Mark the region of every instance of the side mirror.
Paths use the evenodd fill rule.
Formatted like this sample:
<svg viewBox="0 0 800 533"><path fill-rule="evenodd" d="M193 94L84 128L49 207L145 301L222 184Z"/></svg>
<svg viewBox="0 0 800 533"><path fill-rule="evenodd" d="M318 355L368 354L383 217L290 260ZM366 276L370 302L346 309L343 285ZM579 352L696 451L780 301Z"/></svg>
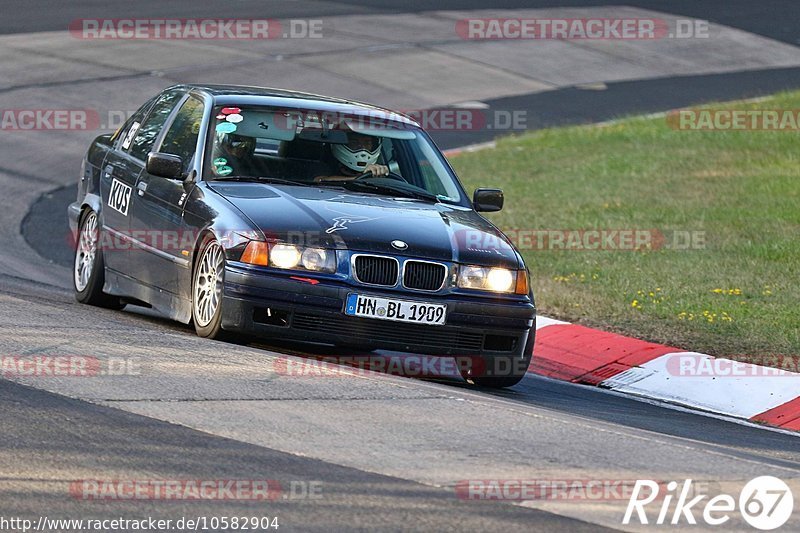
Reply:
<svg viewBox="0 0 800 533"><path fill-rule="evenodd" d="M150 152L147 157L146 166L147 173L152 175L169 179L180 179L183 171L183 162L181 158L175 155L157 152Z"/></svg>
<svg viewBox="0 0 800 533"><path fill-rule="evenodd" d="M502 209L504 202L504 197L502 189L483 188L479 188L474 191L473 200L473 204L476 211L481 212L494 212L499 211Z"/></svg>

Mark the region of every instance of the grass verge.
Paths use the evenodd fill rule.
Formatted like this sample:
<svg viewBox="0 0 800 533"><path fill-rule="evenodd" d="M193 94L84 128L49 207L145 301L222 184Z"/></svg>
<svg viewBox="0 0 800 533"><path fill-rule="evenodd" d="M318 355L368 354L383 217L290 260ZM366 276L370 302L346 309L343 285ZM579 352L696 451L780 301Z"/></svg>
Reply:
<svg viewBox="0 0 800 533"><path fill-rule="evenodd" d="M507 200L503 211L488 216L517 241L532 273L539 309L543 314L686 349L736 358L767 355L799 355L800 347L800 138L795 131L687 131L672 128L665 117L634 117L606 125L556 128L500 139L495 148L457 155L452 161L466 187L502 186ZM667 239L636 251L569 249L551 238L562 234L566 242L580 230L655 230ZM707 109L800 109L800 92L787 92L759 102L718 104Z"/></svg>

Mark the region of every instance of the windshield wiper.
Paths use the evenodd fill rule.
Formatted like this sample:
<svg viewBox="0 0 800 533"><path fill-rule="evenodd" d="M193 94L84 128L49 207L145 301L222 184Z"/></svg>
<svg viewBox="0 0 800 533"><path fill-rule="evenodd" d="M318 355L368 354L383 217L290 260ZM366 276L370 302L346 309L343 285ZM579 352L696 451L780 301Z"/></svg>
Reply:
<svg viewBox="0 0 800 533"><path fill-rule="evenodd" d="M264 176L258 178L259 181L269 183L279 184L301 186L305 186L307 187L316 185L314 183L310 183L291 180L282 178L268 177L262 177Z"/></svg>
<svg viewBox="0 0 800 533"><path fill-rule="evenodd" d="M415 190L400 186L396 187L389 183L384 183L378 184L362 179L339 182L346 189L374 192L391 195L398 195L408 197L439 203L440 199L434 194L421 190Z"/></svg>
<svg viewBox="0 0 800 533"><path fill-rule="evenodd" d="M281 178L263 176L259 176L228 175L230 176L217 176L211 181L252 181L257 182L289 185L304 186L315 186L311 183L300 182Z"/></svg>
<svg viewBox="0 0 800 533"><path fill-rule="evenodd" d="M235 175L229 175L227 176L216 176L211 180L212 182L217 181L256 181L259 179L253 176Z"/></svg>

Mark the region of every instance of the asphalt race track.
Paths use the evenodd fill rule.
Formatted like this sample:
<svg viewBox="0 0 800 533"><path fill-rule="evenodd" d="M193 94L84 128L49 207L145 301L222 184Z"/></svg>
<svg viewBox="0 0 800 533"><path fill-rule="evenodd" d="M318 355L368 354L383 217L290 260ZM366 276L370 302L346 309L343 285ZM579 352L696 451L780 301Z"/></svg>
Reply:
<svg viewBox="0 0 800 533"><path fill-rule="evenodd" d="M302 360L312 347L244 339L238 344L200 340L190 328L134 307L118 312L77 305L72 294L66 206L75 196L74 184L85 148L98 131L0 131L0 207L0 356L90 356L104 366L125 361L125 370L80 377L5 375L0 380L0 517L59 518L278 516L281 531L308 530L554 531L648 530L620 524L626 501L481 501L464 499L458 487L468 480L694 480L735 495L753 477L771 475L785 480L800 496L800 441L796 435L637 400L617 394L528 375L516 388L498 392L471 387L460 381L430 381L348 370L327 375L293 375L281 370ZM173 82L204 80L299 88L406 109L443 108L466 103L488 111L526 111L528 130L558 124L587 123L717 100L755 97L800 86L800 7L794 1L754 2L630 1L626 3L592 1L492 2L471 1L417 2L388 7L378 2L236 2L224 10L215 2L64 3L5 1L4 9L16 15L0 22L0 109L92 108L104 119L134 110L148 97ZM516 11L570 17L653 13L710 20L714 29L710 43L670 44L644 50L635 42L616 48L550 43L532 53L520 43L467 44L451 35L454 20L468 16L507 16ZM135 16L301 18L327 20L334 31L322 39L284 40L269 43L87 42L70 37L65 28L74 19ZM275 500L94 501L76 497L74 480L248 480L275 479L283 489ZM486 130L433 133L445 148L488 141L501 132ZM430 74L452 63L460 65L455 80L436 79ZM753 531L737 516L724 529ZM797 510L784 530L800 530Z"/></svg>

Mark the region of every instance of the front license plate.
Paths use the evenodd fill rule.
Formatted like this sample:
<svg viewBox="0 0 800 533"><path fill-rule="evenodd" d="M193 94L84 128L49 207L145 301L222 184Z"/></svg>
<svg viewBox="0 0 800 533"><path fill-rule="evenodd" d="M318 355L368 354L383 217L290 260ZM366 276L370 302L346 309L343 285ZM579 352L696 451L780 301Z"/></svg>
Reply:
<svg viewBox="0 0 800 533"><path fill-rule="evenodd" d="M392 299L354 294L349 294L345 308L345 315L432 325L445 325L446 313L446 305Z"/></svg>

